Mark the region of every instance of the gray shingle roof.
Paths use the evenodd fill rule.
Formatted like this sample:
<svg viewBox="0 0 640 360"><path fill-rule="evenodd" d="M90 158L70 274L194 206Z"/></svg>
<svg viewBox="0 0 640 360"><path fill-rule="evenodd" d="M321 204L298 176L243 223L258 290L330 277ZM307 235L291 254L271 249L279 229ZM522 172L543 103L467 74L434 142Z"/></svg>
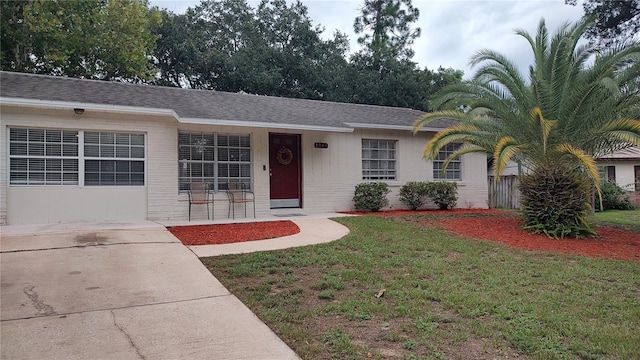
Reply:
<svg viewBox="0 0 640 360"><path fill-rule="evenodd" d="M170 109L176 112L180 118L249 122L272 123L276 128L278 124L347 128L348 124L391 126L411 126L424 112L412 109L311 100L273 97L205 90L197 90L121 83L9 72L0 72L0 96L4 98L17 98L33 100L85 103L89 104L126 106L153 109ZM441 120L430 125L431 128L444 128L452 125L451 121Z"/></svg>
<svg viewBox="0 0 640 360"><path fill-rule="evenodd" d="M607 160L621 160L640 159L640 147L631 147L624 149L600 156L598 159Z"/></svg>

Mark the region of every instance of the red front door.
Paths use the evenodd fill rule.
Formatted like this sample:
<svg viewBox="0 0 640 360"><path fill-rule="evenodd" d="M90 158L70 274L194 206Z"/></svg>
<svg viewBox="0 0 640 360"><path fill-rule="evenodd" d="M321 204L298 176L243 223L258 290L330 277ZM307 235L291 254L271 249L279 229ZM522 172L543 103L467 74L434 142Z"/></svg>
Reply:
<svg viewBox="0 0 640 360"><path fill-rule="evenodd" d="M301 207L301 164L300 135L296 134L281 134L269 133L269 140L270 146L269 151L271 208L296 208Z"/></svg>

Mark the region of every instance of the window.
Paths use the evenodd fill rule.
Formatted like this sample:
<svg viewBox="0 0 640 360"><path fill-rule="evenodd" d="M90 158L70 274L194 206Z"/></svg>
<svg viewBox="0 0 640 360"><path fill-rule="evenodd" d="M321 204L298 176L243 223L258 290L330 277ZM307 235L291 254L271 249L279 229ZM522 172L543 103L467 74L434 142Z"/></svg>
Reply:
<svg viewBox="0 0 640 360"><path fill-rule="evenodd" d="M603 181L614 183L616 183L616 177L615 166L598 166L598 170L600 177Z"/></svg>
<svg viewBox="0 0 640 360"><path fill-rule="evenodd" d="M179 172L179 191L188 190L190 182L203 182L211 184L214 190L225 189L226 184L231 181L243 182L249 189L251 185L251 162L250 135L240 135L209 133L190 133L182 132L178 134Z"/></svg>
<svg viewBox="0 0 640 360"><path fill-rule="evenodd" d="M10 156L10 185L112 185L144 186L145 134L139 134L66 130L9 128ZM84 183L80 184L80 173L84 173ZM82 148L79 139L84 139Z"/></svg>
<svg viewBox="0 0 640 360"><path fill-rule="evenodd" d="M615 166L606 166L606 171L607 181L612 183L616 183L616 170Z"/></svg>
<svg viewBox="0 0 640 360"><path fill-rule="evenodd" d="M461 161L459 157L457 157L451 161L449 163L446 170L443 171L445 161L448 157L459 149L461 145L459 144L452 144L450 143L441 148L436 159L433 160L433 176L434 180L462 180L461 171Z"/></svg>
<svg viewBox="0 0 640 360"><path fill-rule="evenodd" d="M396 140L391 140L362 139L362 174L363 180L396 180Z"/></svg>
<svg viewBox="0 0 640 360"><path fill-rule="evenodd" d="M89 186L95 185L106 186L112 185L121 186L144 186L144 175L145 139L143 134L100 132L84 132L85 184Z"/></svg>
<svg viewBox="0 0 640 360"><path fill-rule="evenodd" d="M232 180L242 182L250 187L251 170L250 153L250 143L249 136L227 135L218 135L218 167L218 183L227 183Z"/></svg>
<svg viewBox="0 0 640 360"><path fill-rule="evenodd" d="M46 129L9 128L10 185L78 185L78 131L73 131Z"/></svg>

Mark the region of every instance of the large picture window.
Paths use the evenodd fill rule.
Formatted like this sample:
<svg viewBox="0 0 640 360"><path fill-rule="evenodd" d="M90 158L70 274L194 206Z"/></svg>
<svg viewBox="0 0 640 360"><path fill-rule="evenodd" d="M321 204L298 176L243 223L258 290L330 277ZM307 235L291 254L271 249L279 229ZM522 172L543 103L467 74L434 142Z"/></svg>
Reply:
<svg viewBox="0 0 640 360"><path fill-rule="evenodd" d="M10 184L15 185L78 185L78 131L43 129L9 128L9 137Z"/></svg>
<svg viewBox="0 0 640 360"><path fill-rule="evenodd" d="M363 180L396 180L396 140L362 139L362 176Z"/></svg>
<svg viewBox="0 0 640 360"><path fill-rule="evenodd" d="M97 186L106 185L145 186L145 134L45 129L9 128L9 139L10 185L76 185ZM84 174L84 183L82 177L78 174Z"/></svg>
<svg viewBox="0 0 640 360"><path fill-rule="evenodd" d="M231 181L244 183L248 189L251 185L251 157L250 136L245 134L237 135L229 134L180 132L178 136L179 172L179 191L188 191L190 182L202 182L209 183L214 190L226 189L226 184Z"/></svg>
<svg viewBox="0 0 640 360"><path fill-rule="evenodd" d="M457 181L462 180L461 171L461 159L457 157L448 163L447 169L443 171L445 160L460 148L461 144L450 143L441 148L436 159L433 160L433 176L434 180L455 180Z"/></svg>

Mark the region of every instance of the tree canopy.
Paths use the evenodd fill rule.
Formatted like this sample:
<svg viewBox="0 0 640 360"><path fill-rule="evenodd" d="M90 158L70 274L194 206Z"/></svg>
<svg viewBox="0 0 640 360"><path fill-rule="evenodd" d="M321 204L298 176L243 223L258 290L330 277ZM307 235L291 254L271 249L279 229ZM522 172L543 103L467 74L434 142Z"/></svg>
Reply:
<svg viewBox="0 0 640 360"><path fill-rule="evenodd" d="M180 15L162 11L163 24L155 32L159 38L155 65L160 69L156 84L290 97L369 104L407 107L424 110L428 109L427 98L443 86L461 80L463 73L458 70L441 68L436 71L421 68L409 59L412 52L410 45L420 31L410 30L410 24L417 19L418 11L412 7L409 0L394 3L385 0L385 25L377 27L384 32L384 42L380 42L375 53L371 46L365 44L363 50L349 57L349 42L346 35L337 31L330 37L325 36L325 28L313 24L304 5L299 1L288 3L284 0L262 0L255 9L244 0L203 0L199 5ZM360 32L364 38L374 37L375 27L361 26ZM365 2L365 7L374 5Z"/></svg>
<svg viewBox="0 0 640 360"><path fill-rule="evenodd" d="M420 36L421 28L412 29L411 25L419 19L419 10L412 6L411 0L365 0L364 5L361 9L361 15L355 19L354 28L356 34L362 34L358 39L358 43L364 46L366 52L370 53L376 62L389 58L407 60L413 58L414 52L411 46L416 38Z"/></svg>
<svg viewBox="0 0 640 360"><path fill-rule="evenodd" d="M431 70L412 62L413 50L410 46L421 31L411 26L418 19L419 11L407 0L364 0L361 15L354 22L362 47L360 51L350 52L348 37L337 30L328 37L323 26L314 24L305 5L301 1L263 0L254 8L245 0L205 0L179 14L149 6L147 0L18 0L0 2L2 21L0 64L2 70L108 80L149 83L159 85L355 103L406 107L428 110L428 97L445 85L458 82L462 79L462 71L446 68Z"/></svg>
<svg viewBox="0 0 640 360"><path fill-rule="evenodd" d="M1 65L3 70L9 70L35 73L110 80L145 81L152 78L155 72L149 60L154 51L156 39L151 32L151 28L161 21L158 13L149 9L146 1L132 0L105 1L101 0L34 0L32 1L2 1L2 54Z"/></svg>
<svg viewBox="0 0 640 360"><path fill-rule="evenodd" d="M593 41L605 47L617 42L622 42L630 40L640 32L640 0L584 0L582 4L586 17L594 18L594 23L586 33L587 37ZM565 3L572 5L577 5L577 0L565 0Z"/></svg>

